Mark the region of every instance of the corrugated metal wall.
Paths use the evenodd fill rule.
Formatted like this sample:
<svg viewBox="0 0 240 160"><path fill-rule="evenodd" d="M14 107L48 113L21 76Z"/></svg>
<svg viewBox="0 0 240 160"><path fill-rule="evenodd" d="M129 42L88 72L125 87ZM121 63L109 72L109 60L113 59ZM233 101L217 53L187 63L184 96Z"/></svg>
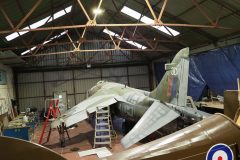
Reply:
<svg viewBox="0 0 240 160"><path fill-rule="evenodd" d="M53 71L22 73L17 73L17 78L18 96L19 100L20 110L23 111L28 107L36 107L40 112L44 107L44 99L53 97L53 93L56 91L67 91L68 107L71 107L85 99L86 91L97 83L98 81L103 80L111 81L126 84L132 87L141 89L146 90L150 89L149 83L149 79L148 66L146 65L144 66L131 66L125 67L103 68L81 69L58 71Z"/></svg>

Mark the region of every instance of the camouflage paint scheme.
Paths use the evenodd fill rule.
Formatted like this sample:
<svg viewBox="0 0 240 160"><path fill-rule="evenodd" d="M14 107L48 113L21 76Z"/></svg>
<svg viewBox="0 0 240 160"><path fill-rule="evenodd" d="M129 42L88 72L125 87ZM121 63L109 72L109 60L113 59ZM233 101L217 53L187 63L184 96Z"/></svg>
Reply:
<svg viewBox="0 0 240 160"><path fill-rule="evenodd" d="M87 119L89 114L107 106L112 106L117 103L117 107L111 108L111 110L118 110L120 114L130 117L138 121L131 131L123 138L121 142L126 148L137 142L162 127L168 124L181 116L192 118L200 117L200 121L205 115L195 110L190 111L185 109L184 105L178 106L174 108L169 104L164 103L167 102L171 103L177 106L179 101L182 105L186 101L187 93L186 94L189 63L188 59L189 53L189 48L185 48L178 52L172 62L173 67L165 74L161 82L153 92L150 92L132 88L122 84L111 82L100 81L93 87L88 92L89 97L66 112L52 123L52 127L55 128L63 122L65 123L67 127L86 119ZM167 82L170 77L175 78L176 81ZM175 92L173 95L172 86L175 86ZM173 74L171 73L176 70L178 74ZM179 90L184 89L184 92ZM168 89L169 93L166 92Z"/></svg>

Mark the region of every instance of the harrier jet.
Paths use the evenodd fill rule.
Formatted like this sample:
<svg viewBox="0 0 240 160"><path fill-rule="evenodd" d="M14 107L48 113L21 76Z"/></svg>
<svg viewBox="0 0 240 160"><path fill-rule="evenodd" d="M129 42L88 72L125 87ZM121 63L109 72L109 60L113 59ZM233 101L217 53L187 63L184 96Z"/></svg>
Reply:
<svg viewBox="0 0 240 160"><path fill-rule="evenodd" d="M96 112L99 109L109 106L114 111L120 115L137 120L138 120L136 124L132 129L121 141L122 145L127 148L154 132L180 117L189 118L198 121L209 115L199 111L195 108L186 107L187 93L189 62L189 48L185 48L178 52L170 64L165 65L166 72L160 83L154 91L150 92L129 87L125 85L117 83L101 81L89 90L89 97L85 100L70 109L52 123L52 128L57 128L63 121L67 127L84 120L88 118L90 113Z"/></svg>

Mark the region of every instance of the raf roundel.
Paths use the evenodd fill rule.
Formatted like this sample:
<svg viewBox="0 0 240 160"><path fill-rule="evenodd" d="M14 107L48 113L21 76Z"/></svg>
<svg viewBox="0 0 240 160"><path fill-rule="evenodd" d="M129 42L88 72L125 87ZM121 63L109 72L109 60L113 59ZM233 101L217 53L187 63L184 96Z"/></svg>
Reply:
<svg viewBox="0 0 240 160"><path fill-rule="evenodd" d="M210 149L207 154L206 159L207 160L234 160L234 156L232 151L230 147L228 145L224 144L217 144L212 147Z"/></svg>

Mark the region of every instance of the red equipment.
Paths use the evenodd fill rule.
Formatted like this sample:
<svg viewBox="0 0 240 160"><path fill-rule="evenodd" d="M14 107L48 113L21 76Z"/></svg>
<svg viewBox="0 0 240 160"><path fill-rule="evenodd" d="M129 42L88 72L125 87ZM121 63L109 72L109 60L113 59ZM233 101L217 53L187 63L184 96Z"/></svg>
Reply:
<svg viewBox="0 0 240 160"><path fill-rule="evenodd" d="M48 111L48 113L45 120L42 131L40 138L38 143L41 144L42 144L43 136L45 132L47 125L48 125L50 116L53 116L54 119L56 119L59 113L60 116L61 114L59 107L58 108L59 99L51 99ZM48 134L47 141L48 143L51 133L51 126Z"/></svg>

